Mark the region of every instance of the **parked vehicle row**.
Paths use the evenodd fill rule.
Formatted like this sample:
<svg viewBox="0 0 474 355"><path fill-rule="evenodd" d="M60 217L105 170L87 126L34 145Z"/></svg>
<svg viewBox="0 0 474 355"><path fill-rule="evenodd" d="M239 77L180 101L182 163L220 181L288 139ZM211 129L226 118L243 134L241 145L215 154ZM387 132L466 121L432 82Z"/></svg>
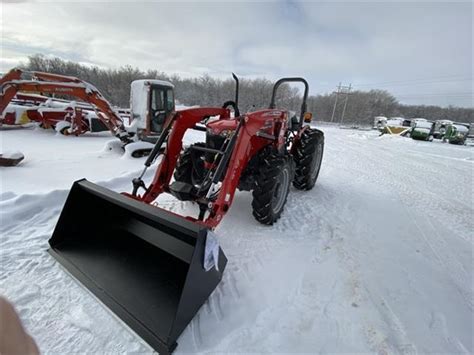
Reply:
<svg viewBox="0 0 474 355"><path fill-rule="evenodd" d="M417 140L432 141L435 139L439 139L445 142L462 145L466 144L466 141L471 135L474 136L474 132L470 133L472 129L469 123L454 122L450 120L441 120L433 121L423 118L416 118L408 119L400 117L387 118L383 116L376 116L374 122L374 128L379 130L383 134L388 134L404 136Z"/></svg>

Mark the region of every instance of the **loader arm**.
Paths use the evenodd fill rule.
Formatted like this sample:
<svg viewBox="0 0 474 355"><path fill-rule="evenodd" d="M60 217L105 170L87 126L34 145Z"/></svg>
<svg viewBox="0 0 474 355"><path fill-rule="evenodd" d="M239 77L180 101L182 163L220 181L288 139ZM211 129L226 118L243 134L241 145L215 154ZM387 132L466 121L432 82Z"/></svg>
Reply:
<svg viewBox="0 0 474 355"><path fill-rule="evenodd" d="M128 133L124 128L123 121L99 91L99 90L92 85L77 78L48 73L36 72L30 72L37 80L21 80L23 71L15 69L5 75L2 79L0 89L1 94L0 101L0 117L8 105L18 92L39 92L49 94L53 94L68 95L76 97L92 105L97 113L99 118L112 133L124 142L130 141L130 137Z"/></svg>
<svg viewBox="0 0 474 355"><path fill-rule="evenodd" d="M223 165L228 169L223 176L219 192L217 198L213 202L207 218L203 221L195 221L204 225L213 230L222 220L231 207L235 193L238 187L241 176L251 159L259 153L264 147L271 146L276 150L281 150L282 144L284 144L284 134L287 130L287 125L286 114L282 111L275 112L271 110L267 110L256 114L249 113L238 118L239 122L235 131L235 141L234 145L229 144L231 151L228 163ZM274 123L273 129L273 134L266 134L261 130L265 128L265 120L259 120L258 117L261 113L273 115ZM275 113L279 118L275 119Z"/></svg>
<svg viewBox="0 0 474 355"><path fill-rule="evenodd" d="M248 132L247 127L241 126L236 135L236 141L229 159L228 166L228 170L224 176L218 197L213 203L208 218L201 223L212 229L216 228L230 208L232 204L233 200L242 172L249 162L252 149L252 137ZM242 118L240 125L241 125L245 122Z"/></svg>
<svg viewBox="0 0 474 355"><path fill-rule="evenodd" d="M179 111L175 115L171 115L167 120L173 120L175 123L167 122L164 125L170 129L167 145L164 154L164 158L160 163L153 180L143 195L137 198L147 203L151 203L163 192L167 190L175 168L178 159L182 149L182 141L186 130L194 128L196 124L203 120L205 117L214 116L219 116L222 118L226 118L230 117L230 110L223 108L213 108L206 107L202 108L196 108ZM171 125L173 126L171 130Z"/></svg>

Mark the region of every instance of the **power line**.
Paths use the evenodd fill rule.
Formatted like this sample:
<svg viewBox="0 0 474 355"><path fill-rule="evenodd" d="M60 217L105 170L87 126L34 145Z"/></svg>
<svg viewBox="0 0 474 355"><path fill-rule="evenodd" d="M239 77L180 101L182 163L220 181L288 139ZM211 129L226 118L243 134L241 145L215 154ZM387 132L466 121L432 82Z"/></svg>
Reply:
<svg viewBox="0 0 474 355"><path fill-rule="evenodd" d="M405 100L408 99L443 99L443 97L422 96L421 96L399 96L396 98ZM444 98L452 100L453 99L466 100L472 98L469 96L447 96Z"/></svg>
<svg viewBox="0 0 474 355"><path fill-rule="evenodd" d="M440 80L435 80L435 79L444 77L435 77L423 79L410 79L399 81L392 81L360 84L356 84L351 87L355 89L361 88L363 90L373 89L377 89L376 85L377 86L385 87L398 86L414 86L436 84L447 83L454 82L473 81L474 79L473 77L465 77L455 80L453 76L445 76L446 79L450 77L454 79ZM326 87L331 86L334 84L318 84L318 87ZM369 87L372 86L372 88Z"/></svg>
<svg viewBox="0 0 474 355"><path fill-rule="evenodd" d="M397 96L434 96L432 97L438 96L442 96L440 97L447 96L473 96L474 94L473 92L465 92L461 93L405 93L391 93L392 95Z"/></svg>
<svg viewBox="0 0 474 355"><path fill-rule="evenodd" d="M448 76L444 76L427 78L409 79L393 81L377 82L373 83L369 83L355 84L354 86L360 87L362 86L385 85L404 83L423 82L423 83L428 82L440 82L463 81L471 81L474 79L465 75L452 75ZM439 80L444 79L446 80Z"/></svg>

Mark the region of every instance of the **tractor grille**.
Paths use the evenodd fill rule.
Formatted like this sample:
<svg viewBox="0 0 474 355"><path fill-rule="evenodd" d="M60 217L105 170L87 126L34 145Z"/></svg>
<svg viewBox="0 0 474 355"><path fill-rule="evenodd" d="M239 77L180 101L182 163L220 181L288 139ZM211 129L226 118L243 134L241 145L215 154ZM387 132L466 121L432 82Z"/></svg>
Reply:
<svg viewBox="0 0 474 355"><path fill-rule="evenodd" d="M206 147L218 150L222 150L222 146L225 140L225 137L218 135L214 135L207 133L206 136ZM206 152L205 155L205 160L210 163L214 162L215 154L213 153Z"/></svg>

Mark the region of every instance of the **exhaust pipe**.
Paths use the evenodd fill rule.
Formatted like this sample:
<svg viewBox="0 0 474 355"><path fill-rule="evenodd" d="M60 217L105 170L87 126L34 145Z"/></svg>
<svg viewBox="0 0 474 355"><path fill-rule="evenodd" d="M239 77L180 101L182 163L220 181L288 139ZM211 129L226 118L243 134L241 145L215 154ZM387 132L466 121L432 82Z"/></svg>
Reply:
<svg viewBox="0 0 474 355"><path fill-rule="evenodd" d="M232 76L236 83L235 90L235 97L234 101L236 105L236 107L238 107L239 101L239 80L236 74L234 73L232 73Z"/></svg>
<svg viewBox="0 0 474 355"><path fill-rule="evenodd" d="M177 339L222 279L227 260L222 250L218 250L218 265L206 272L204 265L206 242L209 232L207 228L172 213L114 192L84 180L74 182L49 243L51 255L68 271L153 348L161 354L171 353L177 346Z"/></svg>

